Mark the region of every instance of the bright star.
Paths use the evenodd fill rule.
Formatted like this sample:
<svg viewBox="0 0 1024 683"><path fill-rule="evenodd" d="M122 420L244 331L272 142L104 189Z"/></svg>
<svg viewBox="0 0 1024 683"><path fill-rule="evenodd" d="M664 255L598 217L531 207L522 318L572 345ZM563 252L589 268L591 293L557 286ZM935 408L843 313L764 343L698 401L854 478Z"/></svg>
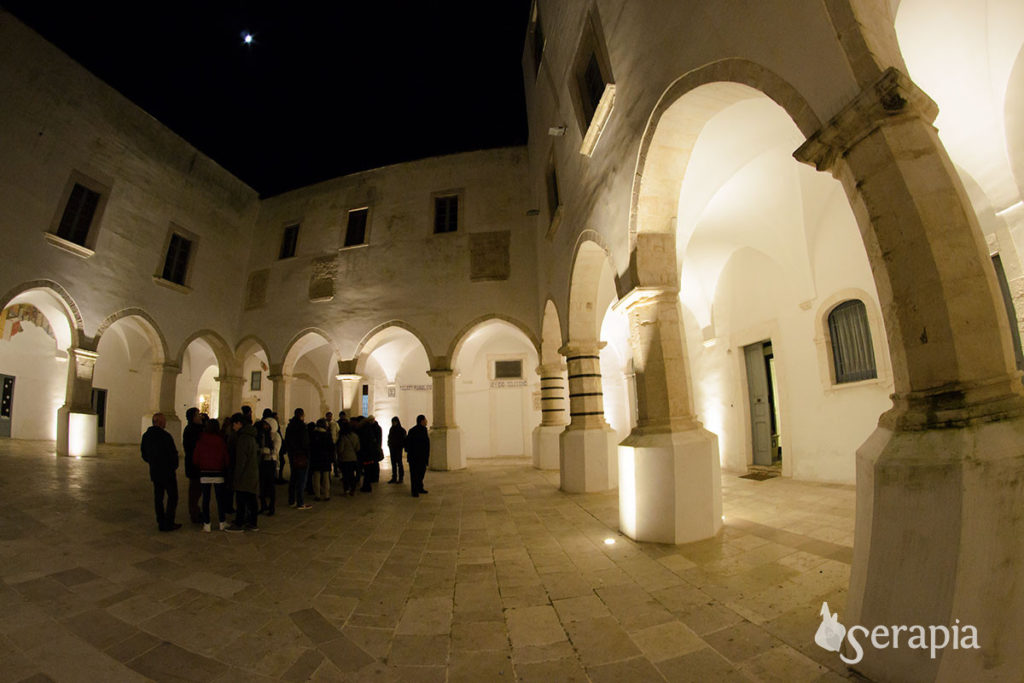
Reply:
<svg viewBox="0 0 1024 683"><path fill-rule="evenodd" d="M254 39L253 35L249 32L243 31L241 35L244 43L247 45L251 45Z"/></svg>

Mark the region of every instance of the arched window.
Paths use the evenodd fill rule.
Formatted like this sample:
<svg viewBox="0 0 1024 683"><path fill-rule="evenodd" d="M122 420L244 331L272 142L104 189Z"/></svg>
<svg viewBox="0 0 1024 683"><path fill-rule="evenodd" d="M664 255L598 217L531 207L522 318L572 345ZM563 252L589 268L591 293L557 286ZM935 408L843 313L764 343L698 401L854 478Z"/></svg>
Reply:
<svg viewBox="0 0 1024 683"><path fill-rule="evenodd" d="M867 317L865 304L859 300L848 300L835 307L827 318L831 343L836 384L853 382L876 378L877 372L870 330Z"/></svg>

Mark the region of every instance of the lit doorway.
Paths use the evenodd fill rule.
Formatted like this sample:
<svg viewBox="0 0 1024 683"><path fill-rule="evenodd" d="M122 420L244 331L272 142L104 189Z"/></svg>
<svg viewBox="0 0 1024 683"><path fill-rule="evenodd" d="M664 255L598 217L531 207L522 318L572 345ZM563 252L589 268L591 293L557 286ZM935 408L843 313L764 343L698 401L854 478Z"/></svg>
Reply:
<svg viewBox="0 0 1024 683"><path fill-rule="evenodd" d="M771 339L744 346L751 425L752 465L759 467L781 467L782 450L780 445L781 431L781 423L778 402L778 386Z"/></svg>

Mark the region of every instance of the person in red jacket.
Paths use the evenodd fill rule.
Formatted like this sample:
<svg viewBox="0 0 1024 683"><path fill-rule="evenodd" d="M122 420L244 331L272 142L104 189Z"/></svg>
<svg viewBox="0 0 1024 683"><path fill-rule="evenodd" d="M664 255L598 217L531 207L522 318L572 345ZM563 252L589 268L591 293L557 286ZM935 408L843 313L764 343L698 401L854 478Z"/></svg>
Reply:
<svg viewBox="0 0 1024 683"><path fill-rule="evenodd" d="M206 422L193 452L194 463L200 474L200 482L202 490L202 510L203 532L211 532L210 504L211 488L215 493L217 501L220 530L225 530L227 526L225 519L229 506L229 496L225 483L225 474L229 467L230 460L226 444L220 433L220 426L214 417Z"/></svg>

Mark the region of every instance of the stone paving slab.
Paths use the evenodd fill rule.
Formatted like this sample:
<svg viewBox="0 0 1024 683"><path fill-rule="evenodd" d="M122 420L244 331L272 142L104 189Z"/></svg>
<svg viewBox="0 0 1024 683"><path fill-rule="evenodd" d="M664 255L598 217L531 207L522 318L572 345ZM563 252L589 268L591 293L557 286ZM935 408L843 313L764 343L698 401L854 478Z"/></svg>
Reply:
<svg viewBox="0 0 1024 683"><path fill-rule="evenodd" d="M812 642L821 600L842 611L849 575L854 497L852 487L821 486L780 479L752 483L723 474L725 529L713 539L681 546L634 543L617 532L617 493L568 495L558 491L558 473L534 471L527 459L472 460L463 472L428 472L429 496L412 499L405 487L379 487L371 494L332 498L302 512L279 506L277 516L260 520L260 533L204 533L189 523L175 533L159 533L153 520L148 476L135 447L102 446L97 458L55 459L52 443L0 440L6 473L0 487L0 629L1 680L418 681L782 681L843 679L849 675L835 656ZM31 491L17 483L33 480Z"/></svg>

